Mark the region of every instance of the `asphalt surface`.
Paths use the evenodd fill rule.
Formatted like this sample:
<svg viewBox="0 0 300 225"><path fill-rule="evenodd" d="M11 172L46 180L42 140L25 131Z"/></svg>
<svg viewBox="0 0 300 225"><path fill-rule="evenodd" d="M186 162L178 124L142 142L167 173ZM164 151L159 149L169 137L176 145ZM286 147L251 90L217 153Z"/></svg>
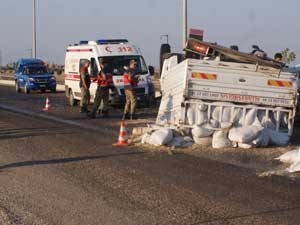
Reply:
<svg viewBox="0 0 300 225"><path fill-rule="evenodd" d="M13 88L0 86L0 224L49 224L53 225L78 224L175 224L300 224L300 192L299 183L284 177L259 177L251 170L220 162L183 154L170 155L166 153L145 152L133 147L123 148L115 148L110 145L116 141L121 113L120 109L111 109L111 118L107 119L88 120L85 116L78 113L78 108L69 107L63 93L51 94L34 93L29 95L15 93ZM140 108L140 120L128 124L128 129L141 124L146 124L149 119L153 119L154 111ZM42 112L46 96L50 98L51 108L50 112Z"/></svg>

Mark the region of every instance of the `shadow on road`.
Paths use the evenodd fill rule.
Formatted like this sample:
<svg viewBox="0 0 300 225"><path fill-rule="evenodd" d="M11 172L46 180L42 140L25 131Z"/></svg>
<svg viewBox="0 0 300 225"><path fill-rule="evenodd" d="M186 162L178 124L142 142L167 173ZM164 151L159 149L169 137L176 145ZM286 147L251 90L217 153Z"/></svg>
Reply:
<svg viewBox="0 0 300 225"><path fill-rule="evenodd" d="M13 139L29 137L33 137L46 135L50 135L69 134L73 134L77 132L71 131L70 130L62 127L61 127L49 127L45 128L16 128L10 129L12 128L7 129L3 128L0 128L0 140L9 139Z"/></svg>
<svg viewBox="0 0 300 225"><path fill-rule="evenodd" d="M122 153L105 155L97 156L85 156L81 157L65 158L60 159L44 160L26 161L22 162L18 162L0 166L0 170L15 168L24 167L36 166L45 165L65 164L70 163L84 161L88 161L93 160L110 158L115 157L127 156L145 154L142 152L132 152L128 153Z"/></svg>

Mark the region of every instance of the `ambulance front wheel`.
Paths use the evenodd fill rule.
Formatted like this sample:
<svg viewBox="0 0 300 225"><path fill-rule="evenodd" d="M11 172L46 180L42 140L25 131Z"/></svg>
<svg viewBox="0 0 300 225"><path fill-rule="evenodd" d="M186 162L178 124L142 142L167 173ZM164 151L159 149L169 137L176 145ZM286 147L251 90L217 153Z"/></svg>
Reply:
<svg viewBox="0 0 300 225"><path fill-rule="evenodd" d="M76 106L78 104L78 100L75 99L73 93L73 92L70 88L69 95L69 102L70 106Z"/></svg>

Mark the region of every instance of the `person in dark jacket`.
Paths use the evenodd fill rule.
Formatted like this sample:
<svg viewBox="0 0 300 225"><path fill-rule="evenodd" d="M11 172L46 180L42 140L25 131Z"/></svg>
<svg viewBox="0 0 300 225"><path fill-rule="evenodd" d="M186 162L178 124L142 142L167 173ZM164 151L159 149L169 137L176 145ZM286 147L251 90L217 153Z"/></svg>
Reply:
<svg viewBox="0 0 300 225"><path fill-rule="evenodd" d="M90 93L89 89L91 84L90 75L88 71L89 66L90 64L89 60L86 60L83 64L83 65L80 69L80 88L81 90L80 113L88 113L88 105L90 101Z"/></svg>

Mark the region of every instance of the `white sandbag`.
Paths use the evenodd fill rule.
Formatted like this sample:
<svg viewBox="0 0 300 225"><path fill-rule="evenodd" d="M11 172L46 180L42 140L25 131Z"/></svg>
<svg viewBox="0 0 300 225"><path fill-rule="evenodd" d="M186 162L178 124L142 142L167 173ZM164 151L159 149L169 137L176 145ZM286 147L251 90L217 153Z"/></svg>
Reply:
<svg viewBox="0 0 300 225"><path fill-rule="evenodd" d="M208 122L208 115L206 111L202 111L198 109L196 113L196 123L199 127L200 126Z"/></svg>
<svg viewBox="0 0 300 225"><path fill-rule="evenodd" d="M259 126L243 126L245 127L231 128L229 132L229 139L234 142L243 143L250 143L258 137L264 128Z"/></svg>
<svg viewBox="0 0 300 225"><path fill-rule="evenodd" d="M193 107L189 107L187 111L187 118L189 125L195 125L196 123L196 111Z"/></svg>
<svg viewBox="0 0 300 225"><path fill-rule="evenodd" d="M220 119L220 114L221 108L222 107L218 106L214 108L212 112L212 118L217 121L221 120Z"/></svg>
<svg viewBox="0 0 300 225"><path fill-rule="evenodd" d="M270 138L270 143L276 145L283 146L288 144L290 140L290 138L288 134L289 133L284 133L278 132L274 130L270 129L266 129L266 133L267 131Z"/></svg>
<svg viewBox="0 0 300 225"><path fill-rule="evenodd" d="M219 128L220 126L219 121L217 120L211 119L209 122L210 126L213 128Z"/></svg>
<svg viewBox="0 0 300 225"><path fill-rule="evenodd" d="M298 172L300 171L300 162L299 162L292 164L288 169L287 167L287 171L291 173Z"/></svg>
<svg viewBox="0 0 300 225"><path fill-rule="evenodd" d="M267 147L269 144L270 139L268 134L266 130L264 129L260 134L252 143L255 147Z"/></svg>
<svg viewBox="0 0 300 225"><path fill-rule="evenodd" d="M177 137L173 138L174 139L170 142L168 144L169 147L176 147L174 148L182 147L184 146L186 142L183 137Z"/></svg>
<svg viewBox="0 0 300 225"><path fill-rule="evenodd" d="M154 146L159 146L164 145L172 141L173 137L173 131L170 129L159 129L161 130L154 131L151 135L149 142L149 144L156 145Z"/></svg>
<svg viewBox="0 0 300 225"><path fill-rule="evenodd" d="M300 149L296 150L294 150L287 152L276 158L274 159L281 161L279 162L293 164L300 162Z"/></svg>
<svg viewBox="0 0 300 225"><path fill-rule="evenodd" d="M224 107L223 110L222 117L222 121L219 122L231 122L231 107Z"/></svg>
<svg viewBox="0 0 300 225"><path fill-rule="evenodd" d="M149 133L144 133L146 134L142 135L142 139L141 142L143 144L149 144L150 143L150 139L151 135Z"/></svg>
<svg viewBox="0 0 300 225"><path fill-rule="evenodd" d="M194 135L193 139L196 145L207 146L205 147L210 146L212 145L212 137L205 137L199 138L201 137L195 137Z"/></svg>
<svg viewBox="0 0 300 225"><path fill-rule="evenodd" d="M238 143L238 147L244 149L249 149L253 148L253 145L251 144L242 143Z"/></svg>
<svg viewBox="0 0 300 225"><path fill-rule="evenodd" d="M212 130L206 127L208 126L204 125L202 126L198 126L193 129L192 130L192 136L195 137L208 137L212 135L214 131L215 130Z"/></svg>
<svg viewBox="0 0 300 225"><path fill-rule="evenodd" d="M233 124L230 122L221 122L220 127L223 129L227 129L231 128Z"/></svg>
<svg viewBox="0 0 300 225"><path fill-rule="evenodd" d="M243 112L243 110L239 108L235 108L233 114L231 118L231 119L230 123L231 122L234 124L238 123L238 121L242 118Z"/></svg>
<svg viewBox="0 0 300 225"><path fill-rule="evenodd" d="M275 130L276 128L275 122L274 124L271 119L267 117L263 117L262 121L261 122L262 126L265 128L267 128Z"/></svg>
<svg viewBox="0 0 300 225"><path fill-rule="evenodd" d="M225 148L233 146L232 145L229 139L228 138L228 131L226 130L222 130L220 131L216 131L213 135L212 143L212 147L217 149L221 148Z"/></svg>
<svg viewBox="0 0 300 225"><path fill-rule="evenodd" d="M193 142L193 139L189 136L185 136L184 139L186 142Z"/></svg>
<svg viewBox="0 0 300 225"><path fill-rule="evenodd" d="M205 112L203 111L207 111L208 107L208 106L203 103L200 103L198 106L198 108L199 110Z"/></svg>
<svg viewBox="0 0 300 225"><path fill-rule="evenodd" d="M248 112L247 112L243 126L249 126L253 125L254 122L257 116L257 109L253 108L255 109L252 109Z"/></svg>

